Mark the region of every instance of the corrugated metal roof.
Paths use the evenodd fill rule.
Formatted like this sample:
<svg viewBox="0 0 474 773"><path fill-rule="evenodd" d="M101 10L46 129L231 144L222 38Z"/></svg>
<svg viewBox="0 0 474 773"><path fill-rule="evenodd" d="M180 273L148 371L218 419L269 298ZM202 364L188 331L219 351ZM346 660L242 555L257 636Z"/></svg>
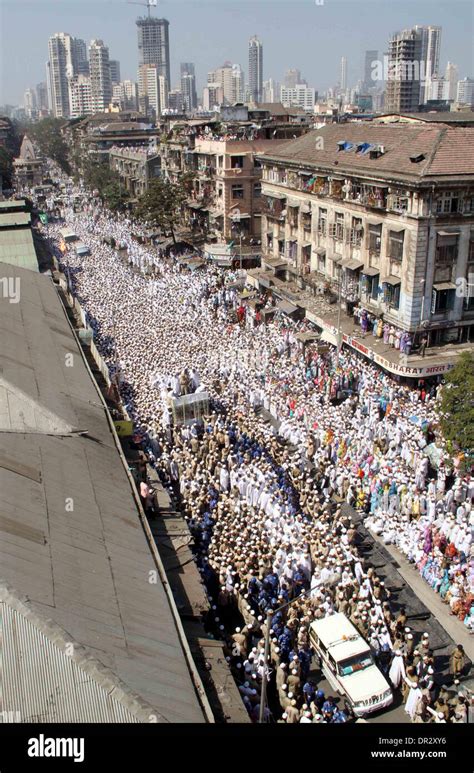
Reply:
<svg viewBox="0 0 474 773"><path fill-rule="evenodd" d="M0 588L7 584L15 595L29 599L24 603L36 620L52 620L64 639L83 649L88 659L97 664L98 679L104 666L111 671L111 678L163 722L203 722L203 712L191 677L174 614L141 523L127 472L119 457L102 402L89 375L50 277L2 264L1 275L21 278L21 303L3 303L0 318L0 371L4 380L68 424L90 432L90 436L45 434L45 429L29 434L22 431L0 431L0 490L2 494L2 522L0 526ZM2 673L2 690L15 694L15 672ZM31 698L22 696L22 705L12 707L24 714L31 710ZM35 651L38 644L31 631L24 631L24 638ZM94 721L101 700L96 693L89 721ZM64 704L74 682L64 683ZM73 367L67 367L65 354L73 355ZM56 663L55 672L64 673L65 663Z"/></svg>
<svg viewBox="0 0 474 773"><path fill-rule="evenodd" d="M28 609L24 614L2 598L0 602L0 629L2 641L2 692L0 704L2 721L10 719L24 723L66 723L70 722L99 723L137 723L141 720L134 715L141 710L137 704L132 712L124 705L125 693L121 694L112 680L103 677L102 684L94 677L89 664L85 660L82 667L77 663L81 653L74 651L74 647L67 648L67 642L54 642L46 635L27 617ZM120 701L113 695L118 692Z"/></svg>
<svg viewBox="0 0 474 773"><path fill-rule="evenodd" d="M3 229L4 227L8 227L20 225L28 225L31 221L31 215L26 212L0 212L0 229Z"/></svg>
<svg viewBox="0 0 474 773"><path fill-rule="evenodd" d="M0 201L0 212L4 212L9 210L23 208L26 206L26 201L23 199L18 200L12 199Z"/></svg>
<svg viewBox="0 0 474 773"><path fill-rule="evenodd" d="M32 271L39 272L38 261L30 228L17 230L0 228L0 263L5 263Z"/></svg>

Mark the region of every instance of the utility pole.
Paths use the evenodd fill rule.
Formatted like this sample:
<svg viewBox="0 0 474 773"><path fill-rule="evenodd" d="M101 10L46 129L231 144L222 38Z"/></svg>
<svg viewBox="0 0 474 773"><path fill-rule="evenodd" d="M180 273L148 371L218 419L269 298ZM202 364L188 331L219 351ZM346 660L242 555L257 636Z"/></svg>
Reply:
<svg viewBox="0 0 474 773"><path fill-rule="evenodd" d="M342 344L341 337L341 311L342 289L342 266L340 270L339 280L338 303L337 331L337 341L336 364L336 369L339 365L339 357Z"/></svg>
<svg viewBox="0 0 474 773"><path fill-rule="evenodd" d="M274 610L267 611L266 624L264 657L263 673L260 698L259 723L264 723L264 716L266 700L267 680L268 663L270 646L270 632L272 620L276 613L290 606L306 596L306 592L304 589L298 596Z"/></svg>

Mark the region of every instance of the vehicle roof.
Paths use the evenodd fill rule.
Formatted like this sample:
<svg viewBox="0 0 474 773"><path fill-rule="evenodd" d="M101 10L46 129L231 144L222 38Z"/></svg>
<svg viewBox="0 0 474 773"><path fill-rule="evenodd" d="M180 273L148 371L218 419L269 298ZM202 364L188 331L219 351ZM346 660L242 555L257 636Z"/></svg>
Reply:
<svg viewBox="0 0 474 773"><path fill-rule="evenodd" d="M337 613L320 620L311 623L311 627L324 645L335 659L339 661L361 653L370 649L368 644L359 633L355 627L345 615L341 613Z"/></svg>

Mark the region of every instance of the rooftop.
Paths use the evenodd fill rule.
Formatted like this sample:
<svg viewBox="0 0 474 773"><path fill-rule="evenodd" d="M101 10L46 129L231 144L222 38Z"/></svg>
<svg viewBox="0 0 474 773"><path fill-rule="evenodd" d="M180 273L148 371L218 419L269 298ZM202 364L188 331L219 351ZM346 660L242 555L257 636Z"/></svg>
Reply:
<svg viewBox="0 0 474 773"><path fill-rule="evenodd" d="M372 122L364 123L330 124L288 142L274 151L267 152L265 160L285 161L326 171L331 174L358 173L386 179L401 178L418 182L432 182L434 178L459 178L468 179L474 175L474 127L450 127L445 124L419 123L415 124L405 123L387 124ZM356 152L358 144L383 146L383 153L373 160L367 152ZM352 146L350 150L340 150L337 145L342 142ZM423 156L422 160L415 164L409 159L414 156Z"/></svg>
<svg viewBox="0 0 474 773"><path fill-rule="evenodd" d="M0 262L36 272L39 272L38 259L35 248L31 228L11 228L2 226L0 229ZM0 222L4 216L0 214Z"/></svg>
<svg viewBox="0 0 474 773"><path fill-rule="evenodd" d="M4 297L0 322L0 488L2 492L2 512L0 518L0 626L3 638L2 711L21 711L22 721L109 721L147 721L153 713L159 722L203 722L203 712L191 677L176 610L160 578L160 564L144 530L132 483L120 458L108 416L50 278L2 264L2 277L20 280L20 303L10 303Z"/></svg>

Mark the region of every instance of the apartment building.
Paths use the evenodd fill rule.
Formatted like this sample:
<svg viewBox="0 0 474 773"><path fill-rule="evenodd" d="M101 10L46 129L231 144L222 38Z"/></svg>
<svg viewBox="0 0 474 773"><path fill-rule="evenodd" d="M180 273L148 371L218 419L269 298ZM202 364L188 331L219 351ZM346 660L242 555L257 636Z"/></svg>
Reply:
<svg viewBox="0 0 474 773"><path fill-rule="evenodd" d="M135 147L123 147L113 146L109 152L109 161L111 169L116 171L125 190L129 192L133 198L137 198L143 195L152 179L160 176L161 172L161 162L159 154L154 150L146 148Z"/></svg>
<svg viewBox="0 0 474 773"><path fill-rule="evenodd" d="M428 336L430 345L474 340L474 127L427 121L401 124L357 123L327 125L259 158L263 168L261 221L263 262L270 271L298 284L300 288L331 286L339 296L341 306L346 300L357 301L369 311L399 329L409 331L419 338L424 331Z"/></svg>

